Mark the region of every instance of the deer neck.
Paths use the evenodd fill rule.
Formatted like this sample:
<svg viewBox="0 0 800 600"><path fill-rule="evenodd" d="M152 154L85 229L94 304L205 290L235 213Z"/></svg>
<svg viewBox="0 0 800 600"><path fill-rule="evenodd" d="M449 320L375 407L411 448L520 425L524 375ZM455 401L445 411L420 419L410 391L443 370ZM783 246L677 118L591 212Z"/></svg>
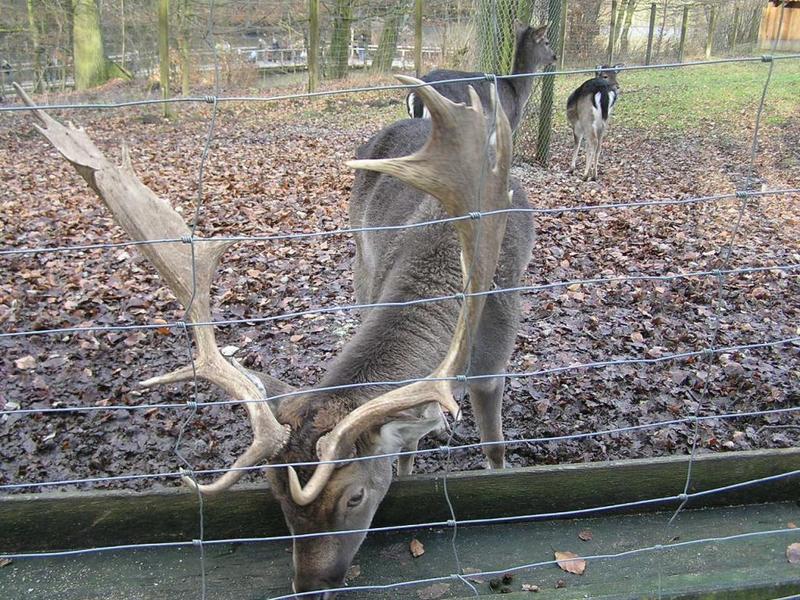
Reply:
<svg viewBox="0 0 800 600"><path fill-rule="evenodd" d="M447 351L447 343L452 336L458 311L458 305L453 301L437 303L443 306L427 305L381 309L372 309L366 316L358 331L333 361L320 384L324 387L356 383L398 381L430 375L430 364L437 364ZM384 386L368 386L346 389L340 392L348 396L353 404L360 404L391 388Z"/></svg>
<svg viewBox="0 0 800 600"><path fill-rule="evenodd" d="M530 97L533 88L534 78L530 77L518 77L504 80L512 89L517 101L518 106L524 105ZM515 54L512 74L519 74L535 72L538 66L531 56Z"/></svg>

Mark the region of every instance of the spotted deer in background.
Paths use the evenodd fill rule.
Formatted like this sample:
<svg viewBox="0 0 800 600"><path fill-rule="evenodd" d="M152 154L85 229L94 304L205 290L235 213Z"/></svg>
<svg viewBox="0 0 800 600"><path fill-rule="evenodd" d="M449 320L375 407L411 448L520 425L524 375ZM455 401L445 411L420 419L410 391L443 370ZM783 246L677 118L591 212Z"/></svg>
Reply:
<svg viewBox="0 0 800 600"><path fill-rule="evenodd" d="M598 176L598 168L602 142L615 104L619 94L619 86L617 78L621 65L602 65L595 71L595 77L584 82L569 96L566 109L567 119L572 130L575 146L570 169L571 173L575 171L582 141L586 140L586 165L583 176L583 180L596 180Z"/></svg>

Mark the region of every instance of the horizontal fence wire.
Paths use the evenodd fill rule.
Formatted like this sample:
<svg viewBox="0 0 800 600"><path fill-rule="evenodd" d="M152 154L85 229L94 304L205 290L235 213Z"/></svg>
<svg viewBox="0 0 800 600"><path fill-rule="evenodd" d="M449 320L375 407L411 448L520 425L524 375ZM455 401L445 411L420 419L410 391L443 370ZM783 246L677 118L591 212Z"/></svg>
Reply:
<svg viewBox="0 0 800 600"><path fill-rule="evenodd" d="M438 219L405 225L333 229L329 231L301 232L282 234L270 234L259 236L213 236L209 237L191 236L180 238L167 238L151 240L31 248L21 248L0 250L0 257L58 252L76 252L97 249L112 249L133 246L179 243L235 242L267 242L305 239L362 233L406 230L503 214L532 214L536 215L570 213L667 206L676 206L700 204L751 197L780 196L800 193L800 188L785 188L769 190L744 190L723 194L692 197L677 199L653 200L555 207L551 208L513 208L490 211L479 211L461 216Z"/></svg>
<svg viewBox="0 0 800 600"><path fill-rule="evenodd" d="M364 455L341 459L279 463L266 463L254 466L196 470L192 471L194 476L217 475L230 471L247 472L290 467L296 468L316 466L322 464L346 464L372 460L426 455L454 451L473 450L497 446L511 446L552 443L587 439L610 435L655 429L699 421L729 420L762 416L775 416L792 413L800 412L800 406L759 410L686 417L581 433L471 443L386 453ZM0 490L14 490L93 483L103 483L132 480L179 478L186 474L185 470L146 474L119 475L100 477L4 484L0 485ZM178 408L187 408L182 403Z"/></svg>
<svg viewBox="0 0 800 600"><path fill-rule="evenodd" d="M793 470L764 477L739 482L711 489L599 506L560 511L553 511L511 516L422 522L408 524L308 533L244 538L242 537L202 541L207 545L217 545L239 543L256 543L283 542L316 538L344 536L357 534L380 533L460 526L475 526L534 521L548 519L560 519L591 515L620 510L675 502L685 503L692 500L783 480L800 475L800 470ZM169 547L184 547L193 545L193 539L183 541L143 543L57 551L26 553L0 553L0 559L26 559L49 558L90 554L114 551L151 549Z"/></svg>
<svg viewBox="0 0 800 600"><path fill-rule="evenodd" d="M200 539L150 544L134 544L40 553L0 554L0 558L17 559L60 557L114 551L200 546L203 577L201 597L205 597L205 560L202 550L204 546L237 543L287 541L315 537L428 528L450 528L570 517L675 502L682 506L693 499L795 477L800 469L697 492L684 492L674 495L596 507L518 516L460 520L455 518L434 522L307 534L216 540L203 539L203 504L199 503ZM469 296L542 291L573 285L592 285L641 281L666 281L697 277L717 277L720 283L724 277L774 271L794 272L800 265L782 264L659 275L635 275L603 277L500 289L474 294L465 293L393 303L360 304L326 307L272 316L193 323L184 321L172 323L98 327L58 328L30 331L0 333L0 339L33 335L95 333L133 329L178 328L186 337L191 355L191 343L187 330L200 326L220 326L265 322L331 312L404 306L449 300L462 300ZM251 467L199 470L187 469L169 473L137 474L55 481L0 484L0 491L61 485L91 484L127 480L209 475L235 470L253 470L391 458L483 448L490 446L561 442L703 421L786 414L800 411L800 406L778 409L709 415L700 415L606 430L556 436L441 446L434 448L333 460L259 465ZM639 364L650 364L752 350L800 343L800 336L764 342L718 347L714 343L707 348L650 358L627 358L574 364L520 373L500 373L355 384L291 392L269 398L275 400L294 395L367 386L397 386L427 379L464 383L481 379L502 377L515 378L543 376L573 370ZM0 107L0 112L70 109L108 109L170 103L210 103L216 108L222 102L271 102L311 99L325 96L416 88L421 84L397 84L272 96L204 96L102 103L71 103L44 105ZM190 235L184 238L35 248L0 249L0 257L83 251L162 243L187 243L193 245L209 241L266 242L408 228L409 226L342 229L323 232L302 232L261 236L195 237L194 231L202 200L202 167L201 161L197 210ZM689 198L483 212L411 225L417 227L515 212L550 214L634 208L677 206L738 199L744 204L750 197L787 196L800 192L798 188L775 190L741 190L725 194ZM193 400L183 403L41 408L2 410L0 415L17 415L108 410L165 409L190 409L181 433L199 407L245 403L264 400L235 400L200 402ZM798 532L790 528L760 531L647 546L615 553L586 556L581 560L609 560L697 545L728 542L763 536L779 536ZM768 55L665 64L622 66L621 71L694 67L735 63L772 63L779 60L800 59L800 54L776 55ZM380 585L351 586L327 591L352 592L396 589L452 580L465 581L459 569L459 573ZM595 69L574 69L560 71L499 76L489 75L455 78L446 82L463 83L549 75L572 75L592 73ZM486 577L557 564L555 559L469 574L470 578ZM303 592L273 597L278 600L314 595L319 592ZM213 135L213 119L206 140L204 159Z"/></svg>
<svg viewBox="0 0 800 600"><path fill-rule="evenodd" d="M409 378L404 380L364 382L331 386L323 386L287 392L264 399L243 399L212 401L189 401L185 403L175 403L65 407L0 410L0 415L5 414L59 413L116 410L139 410L157 408L191 408L268 402L295 396L368 387L397 387L423 381L464 382L501 378L524 378L545 376L575 370L604 368L614 366L642 364L653 364L704 356L781 346L800 343L800 335L787 338L755 343L714 347L648 358L628 358L580 363L526 372L502 372L477 375Z"/></svg>
<svg viewBox="0 0 800 600"><path fill-rule="evenodd" d="M434 84L425 82L417 84L396 84L382 85L269 96L218 96L210 95L161 99L146 99L118 102L94 103L69 103L0 107L0 113L45 110L113 109L139 106L187 103L260 102L274 102L309 99L336 95L397 90L407 90ZM800 59L800 53L795 54L765 55L757 57L742 57L650 65L635 65L618 67L620 71L651 70L719 65L723 64L768 62ZM468 83L498 79L533 78L595 73L596 68L584 68L557 71L522 73L507 75L484 74L479 76L460 77L434 82L438 85L448 83Z"/></svg>
<svg viewBox="0 0 800 600"><path fill-rule="evenodd" d="M0 333L0 338L27 337L41 335L57 335L90 333L98 334L122 331L205 327L210 326L220 327L245 324L256 324L281 320L288 320L313 315L377 308L398 308L454 300L463 300L469 297L489 296L523 292L531 293L578 285L599 285L613 283L622 283L656 281L673 281L679 279L754 274L774 271L779 272L792 271L800 268L800 264L779 264L779 265L698 271L665 275L624 275L584 279L566 280L552 283L500 288L478 292L466 292L404 301L338 305L316 308L264 317L257 316L244 318L189 322L180 321L160 323L148 323L129 325L112 325L67 327Z"/></svg>

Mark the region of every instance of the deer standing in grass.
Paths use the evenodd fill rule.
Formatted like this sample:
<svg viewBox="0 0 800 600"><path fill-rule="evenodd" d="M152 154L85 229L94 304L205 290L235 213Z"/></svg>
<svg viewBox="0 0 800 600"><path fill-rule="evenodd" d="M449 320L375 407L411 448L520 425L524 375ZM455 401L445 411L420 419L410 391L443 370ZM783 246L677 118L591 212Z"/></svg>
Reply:
<svg viewBox="0 0 800 600"><path fill-rule="evenodd" d="M595 71L595 77L584 82L569 96L567 103L567 119L573 133L574 151L570 169L570 173L575 171L581 144L586 139L586 165L583 176L583 180L596 180L598 176L598 167L602 144L612 111L619 94L619 86L617 79L620 65L608 66L603 64Z"/></svg>
<svg viewBox="0 0 800 600"><path fill-rule="evenodd" d="M243 468L264 463L289 463L339 460L310 467L265 467L266 478L282 509L291 534L313 534L293 541L293 589L317 600L333 598L366 533L324 535L328 532L367 529L392 480L392 460L386 457L354 461L348 459L415 449L421 436L445 426L443 412L460 413L452 394L462 386L451 379L458 374L480 375L503 372L512 350L521 311L517 294L479 294L496 286L503 288L517 285L529 259L533 241L531 213L498 214L421 227L357 233L354 275L358 302L392 303L467 292L465 298L404 306L370 308L364 312L360 328L329 367L317 387L352 386L335 390L297 390L264 373L257 373L223 357L216 344L210 307L210 287L219 259L232 241L187 242L137 245L187 310L197 348L194 365L142 382L145 387L191 380L194 374L219 386L228 398L241 400L253 428L253 441L227 472L213 482L200 484L186 476L184 484L205 494L220 493L241 478ZM496 111L494 148L488 141L487 124L478 94L470 89L468 105L453 103L430 88L418 89L432 120L405 120L386 127L361 148L349 165L359 170L351 193L350 216L352 227L403 226L471 212L528 207L524 192L509 176L512 131L502 109ZM180 215L139 180L125 151L121 168L111 163L82 130L66 127L37 109L40 130L97 193L133 240L186 239L191 233ZM470 398L482 441L502 441L501 410L504 377L468 380ZM504 467L504 446L496 445L484 449L491 467ZM423 380L387 388L369 383L415 379ZM413 463L407 456L397 464L400 474L410 473ZM417 84L418 79L400 78L404 83Z"/></svg>
<svg viewBox="0 0 800 600"><path fill-rule="evenodd" d="M550 48L547 32L547 25L535 29L521 24L516 27L515 51L512 74L522 74L535 72L542 67L554 64L557 59L555 52ZM498 79L496 91L500 99L500 103L508 118L512 131L518 128L531 94L534 81L534 77L518 77L509 79ZM490 83L486 81L475 81L471 82L443 83L432 85L442 95L456 102L466 102L468 98L468 87L472 86L477 92L485 108L490 106ZM429 82L475 77L484 77L484 73L440 69L433 71L422 77L422 81ZM407 110L410 117L415 118L427 117L424 105L417 91L412 91L406 98Z"/></svg>

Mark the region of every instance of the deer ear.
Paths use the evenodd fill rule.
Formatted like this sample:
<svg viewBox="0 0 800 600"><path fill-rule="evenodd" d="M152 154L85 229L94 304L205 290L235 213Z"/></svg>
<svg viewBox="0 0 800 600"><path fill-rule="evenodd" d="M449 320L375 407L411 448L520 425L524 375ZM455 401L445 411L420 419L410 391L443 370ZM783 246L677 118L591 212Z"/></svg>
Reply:
<svg viewBox="0 0 800 600"><path fill-rule="evenodd" d="M546 40L547 35L548 25L543 26L538 28L534 31L534 38L536 42L541 42Z"/></svg>
<svg viewBox="0 0 800 600"><path fill-rule="evenodd" d="M517 38L520 38L525 32L529 26L524 23L518 19L515 19L514 24L514 31Z"/></svg>
<svg viewBox="0 0 800 600"><path fill-rule="evenodd" d="M446 426L441 415L439 410L432 416L426 415L422 418L413 418L392 420L379 428L379 453L394 453L416 447L416 443L423 437L433 431Z"/></svg>

